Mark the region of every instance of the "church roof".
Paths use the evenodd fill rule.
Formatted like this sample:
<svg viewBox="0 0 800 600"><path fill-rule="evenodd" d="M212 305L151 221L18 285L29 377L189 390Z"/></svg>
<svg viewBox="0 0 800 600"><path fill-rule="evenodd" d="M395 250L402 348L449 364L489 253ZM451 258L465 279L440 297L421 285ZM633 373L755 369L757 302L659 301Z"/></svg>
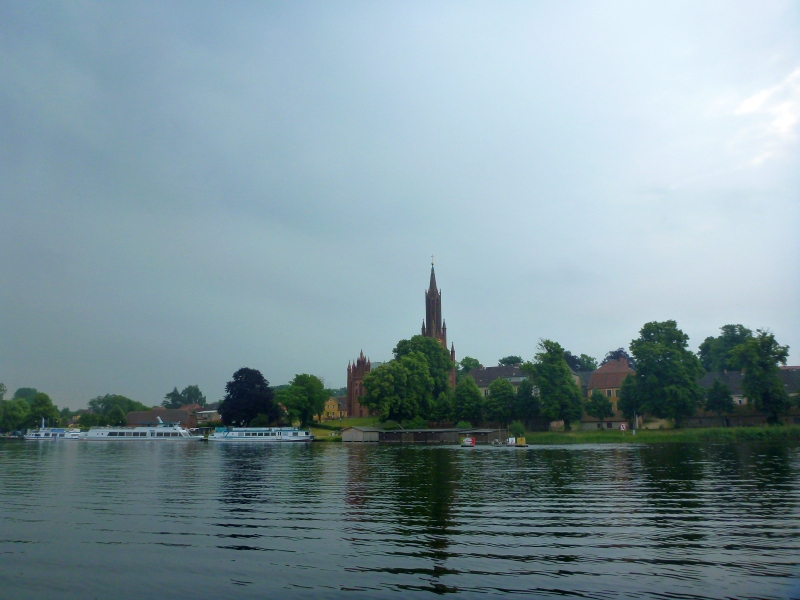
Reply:
<svg viewBox="0 0 800 600"><path fill-rule="evenodd" d="M430 283L429 287L429 291L437 291L437 286L435 277L435 273L433 264L432 263L431 270Z"/></svg>

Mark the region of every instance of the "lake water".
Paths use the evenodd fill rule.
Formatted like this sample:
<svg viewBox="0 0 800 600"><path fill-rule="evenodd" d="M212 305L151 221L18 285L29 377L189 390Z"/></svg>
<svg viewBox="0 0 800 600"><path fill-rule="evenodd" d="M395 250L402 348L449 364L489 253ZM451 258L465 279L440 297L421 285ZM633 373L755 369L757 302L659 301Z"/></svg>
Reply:
<svg viewBox="0 0 800 600"><path fill-rule="evenodd" d="M530 597L639 598L800 598L800 448L796 445L584 445L515 449L317 444L265 448L194 443L32 442L0 441L0 598L146 598L391 597L453 593L468 596L524 595Z"/></svg>

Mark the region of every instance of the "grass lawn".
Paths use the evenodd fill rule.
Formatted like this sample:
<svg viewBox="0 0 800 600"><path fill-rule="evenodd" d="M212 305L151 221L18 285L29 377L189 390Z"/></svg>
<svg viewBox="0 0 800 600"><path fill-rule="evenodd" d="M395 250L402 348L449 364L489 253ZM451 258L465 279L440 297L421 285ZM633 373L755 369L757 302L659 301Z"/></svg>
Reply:
<svg viewBox="0 0 800 600"><path fill-rule="evenodd" d="M703 428L674 429L666 430L637 430L636 436L630 431L622 432L618 430L554 432L526 432L526 442L530 444L564 444L587 443L650 443L687 442L730 442L743 441L800 440L800 426L773 426L767 427Z"/></svg>

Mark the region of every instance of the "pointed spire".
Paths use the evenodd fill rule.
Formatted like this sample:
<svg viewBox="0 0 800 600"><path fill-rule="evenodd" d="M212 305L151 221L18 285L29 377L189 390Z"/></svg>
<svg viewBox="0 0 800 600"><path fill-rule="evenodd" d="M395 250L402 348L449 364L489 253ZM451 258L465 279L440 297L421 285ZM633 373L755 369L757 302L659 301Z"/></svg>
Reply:
<svg viewBox="0 0 800 600"><path fill-rule="evenodd" d="M429 288L428 292L436 292L437 288L433 263L432 262L431 271L430 281Z"/></svg>

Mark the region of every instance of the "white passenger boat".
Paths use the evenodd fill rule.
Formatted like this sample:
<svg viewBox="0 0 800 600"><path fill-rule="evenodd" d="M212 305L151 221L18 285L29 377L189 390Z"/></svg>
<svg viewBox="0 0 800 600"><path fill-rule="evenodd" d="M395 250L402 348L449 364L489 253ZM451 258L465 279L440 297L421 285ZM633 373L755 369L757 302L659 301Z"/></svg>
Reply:
<svg viewBox="0 0 800 600"><path fill-rule="evenodd" d="M133 427L93 427L87 432L82 434L81 439L89 441L190 441L199 441L204 439L202 435L195 434L178 423L165 423L158 417L158 424Z"/></svg>
<svg viewBox="0 0 800 600"><path fill-rule="evenodd" d="M234 443L245 443L249 442L260 443L310 442L314 440L314 436L308 431L288 427L284 428L260 428L256 427L228 428L220 427L208 437L208 441Z"/></svg>
<svg viewBox="0 0 800 600"><path fill-rule="evenodd" d="M76 440L80 438L80 429L64 428L55 428L41 427L37 429L28 431L24 436L24 439L28 440L47 441L52 441L70 439Z"/></svg>

